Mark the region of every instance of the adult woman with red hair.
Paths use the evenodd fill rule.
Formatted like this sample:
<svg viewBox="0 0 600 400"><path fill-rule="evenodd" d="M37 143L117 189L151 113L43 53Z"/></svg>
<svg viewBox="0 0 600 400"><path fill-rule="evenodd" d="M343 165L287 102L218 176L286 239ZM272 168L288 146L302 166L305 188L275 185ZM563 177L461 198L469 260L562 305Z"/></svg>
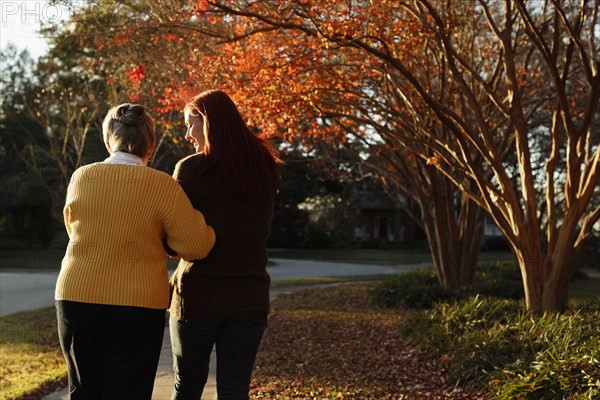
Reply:
<svg viewBox="0 0 600 400"><path fill-rule="evenodd" d="M204 259L190 262L181 260L172 278L173 294L170 311L170 329L174 359L175 383L173 399L199 399L207 379L212 348L216 344L217 364L217 389L219 399L248 399L249 385L256 355L267 322L270 278L266 270L267 258L265 242L269 235L279 177L278 166L281 162L270 145L250 131L232 100L223 91L207 91L196 96L185 106L186 139L194 145L196 153L180 161L175 168L174 177L180 184L197 210L201 210L208 224L214 228L217 240L212 252Z"/></svg>

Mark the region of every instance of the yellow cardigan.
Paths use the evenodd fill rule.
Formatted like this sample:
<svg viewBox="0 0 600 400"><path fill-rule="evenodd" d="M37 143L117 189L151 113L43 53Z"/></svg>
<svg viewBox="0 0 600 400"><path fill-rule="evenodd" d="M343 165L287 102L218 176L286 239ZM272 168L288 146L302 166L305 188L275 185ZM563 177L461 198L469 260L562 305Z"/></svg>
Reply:
<svg viewBox="0 0 600 400"><path fill-rule="evenodd" d="M176 181L164 173L147 167L118 164L95 163L80 168L74 172L68 188L64 213L65 225L70 239L56 285L55 299L90 303L142 307L156 309L166 309L169 304L169 286L163 238L167 237L168 245L183 258L190 260L204 258L214 245L215 237L213 229L207 225L202 214L193 208L191 202Z"/></svg>

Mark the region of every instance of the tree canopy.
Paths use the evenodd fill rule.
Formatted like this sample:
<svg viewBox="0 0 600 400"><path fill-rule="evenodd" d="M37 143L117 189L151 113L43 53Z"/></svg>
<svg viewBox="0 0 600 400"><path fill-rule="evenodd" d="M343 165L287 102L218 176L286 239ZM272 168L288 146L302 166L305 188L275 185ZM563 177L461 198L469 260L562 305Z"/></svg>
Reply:
<svg viewBox="0 0 600 400"><path fill-rule="evenodd" d="M535 310L563 310L567 305L568 282L600 215L600 206L596 196L600 174L600 100L598 15L600 3L590 0L547 0L459 1L411 0L394 1L274 0L252 1L152 1L94 0L79 16L75 37L95 53L99 68L109 84L118 86L132 100L154 105L156 112L168 114L179 109L191 94L216 86L230 93L257 131L309 147L315 139L348 152L358 165L367 165L384 181L418 198L417 185L426 196L445 185L461 194L448 193L435 199L440 204L456 205L448 215L467 210L470 202L489 213L511 244L522 273L528 308ZM456 234L440 236L437 228L431 231L430 244L446 245L445 238L457 238ZM447 247L474 246L472 235ZM474 218L468 228L475 232L479 221ZM463 229L460 224L453 224L455 232ZM429 208L438 216L442 209Z"/></svg>

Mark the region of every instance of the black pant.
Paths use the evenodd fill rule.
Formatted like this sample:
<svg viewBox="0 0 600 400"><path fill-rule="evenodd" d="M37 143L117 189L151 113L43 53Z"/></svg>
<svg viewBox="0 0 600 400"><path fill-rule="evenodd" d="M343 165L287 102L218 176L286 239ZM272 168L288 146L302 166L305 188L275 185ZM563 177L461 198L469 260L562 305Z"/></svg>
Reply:
<svg viewBox="0 0 600 400"><path fill-rule="evenodd" d="M70 400L151 400L165 326L165 310L62 301L56 301L59 338L68 369Z"/></svg>
<svg viewBox="0 0 600 400"><path fill-rule="evenodd" d="M213 347L216 343L217 365L217 390L219 400L234 400L249 399L248 393L256 355L265 329L267 325L267 312L240 312L222 318L188 321L177 321L172 315L169 324L174 362L175 382L172 400L199 400L208 377L210 356Z"/></svg>

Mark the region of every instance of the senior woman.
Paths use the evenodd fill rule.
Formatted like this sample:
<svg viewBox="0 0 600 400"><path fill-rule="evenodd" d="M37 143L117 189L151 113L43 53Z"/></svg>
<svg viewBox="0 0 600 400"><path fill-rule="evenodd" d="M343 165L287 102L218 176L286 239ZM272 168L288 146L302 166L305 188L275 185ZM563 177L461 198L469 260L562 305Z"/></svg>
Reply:
<svg viewBox="0 0 600 400"><path fill-rule="evenodd" d="M200 259L206 256L215 242L214 230L205 223L204 216L193 208L191 202L176 181L164 173L145 166L154 148L154 122L142 105L123 104L110 109L103 123L104 142L111 156L104 161L85 166L75 170L68 188L64 210L64 221L70 240L62 264L55 291L59 337L68 368L70 399L150 400L165 327L165 312L169 305L169 284L163 240L184 259Z"/></svg>

